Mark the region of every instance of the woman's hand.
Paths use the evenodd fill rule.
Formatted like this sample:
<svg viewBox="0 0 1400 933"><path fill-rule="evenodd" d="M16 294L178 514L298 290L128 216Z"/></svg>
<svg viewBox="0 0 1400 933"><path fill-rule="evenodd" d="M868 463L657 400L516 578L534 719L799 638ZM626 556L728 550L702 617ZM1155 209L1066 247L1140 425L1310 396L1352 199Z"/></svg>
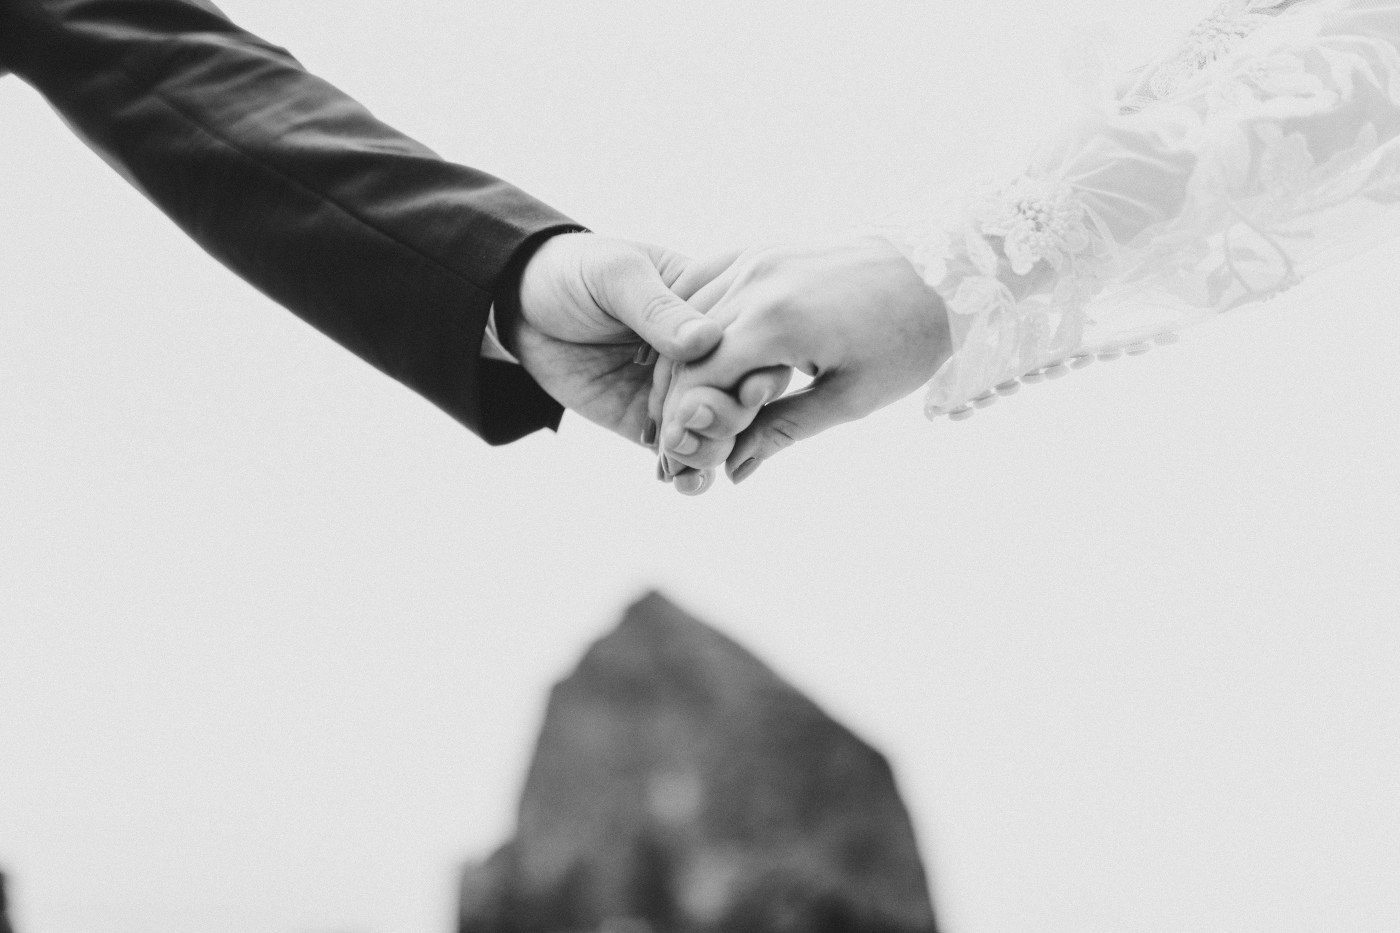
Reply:
<svg viewBox="0 0 1400 933"><path fill-rule="evenodd" d="M748 251L689 298L689 304L726 328L718 349L695 362L676 366L670 377L660 419L660 449L672 463L703 471L725 463L732 481L742 481L775 452L835 425L858 419L908 394L927 382L949 354L948 324L942 300L891 242L873 235L814 246L772 247ZM759 407L752 404L792 368L814 377L809 388Z"/></svg>

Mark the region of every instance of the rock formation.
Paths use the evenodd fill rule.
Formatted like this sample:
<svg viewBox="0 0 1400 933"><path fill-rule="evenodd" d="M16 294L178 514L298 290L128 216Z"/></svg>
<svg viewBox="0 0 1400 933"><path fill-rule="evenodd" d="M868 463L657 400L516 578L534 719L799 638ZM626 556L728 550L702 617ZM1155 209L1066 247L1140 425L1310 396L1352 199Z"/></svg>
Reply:
<svg viewBox="0 0 1400 933"><path fill-rule="evenodd" d="M519 807L517 835L486 861L465 871L461 891L458 933L935 933L924 871L907 814L886 760L736 643L654 593L631 605L619 627L590 647L574 672L554 688Z"/></svg>
<svg viewBox="0 0 1400 933"><path fill-rule="evenodd" d="M3 872L0 872L0 933L14 933L14 931L9 918L8 901L6 890L6 878Z"/></svg>

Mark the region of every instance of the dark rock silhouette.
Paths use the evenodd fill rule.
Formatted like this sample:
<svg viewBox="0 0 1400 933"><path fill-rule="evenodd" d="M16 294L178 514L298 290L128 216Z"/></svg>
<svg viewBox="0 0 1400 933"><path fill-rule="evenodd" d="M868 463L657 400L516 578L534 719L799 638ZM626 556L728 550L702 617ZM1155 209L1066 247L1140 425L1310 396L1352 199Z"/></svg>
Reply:
<svg viewBox="0 0 1400 933"><path fill-rule="evenodd" d="M6 888L7 880L3 872L0 872L0 933L15 933L9 918L9 905Z"/></svg>
<svg viewBox="0 0 1400 933"><path fill-rule="evenodd" d="M933 933L935 925L924 872L907 814L886 760L729 638L683 612L656 593L631 606L617 629L590 647L573 674L554 687L519 807L517 835L485 862L464 872L458 933Z"/></svg>

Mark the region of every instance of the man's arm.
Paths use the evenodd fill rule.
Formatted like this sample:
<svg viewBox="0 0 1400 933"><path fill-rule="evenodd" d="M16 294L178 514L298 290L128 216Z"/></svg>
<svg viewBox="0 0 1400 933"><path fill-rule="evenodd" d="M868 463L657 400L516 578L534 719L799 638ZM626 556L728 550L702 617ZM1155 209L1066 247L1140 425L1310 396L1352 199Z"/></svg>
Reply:
<svg viewBox="0 0 1400 933"><path fill-rule="evenodd" d="M581 229L568 218L491 175L451 163L374 118L364 107L306 71L285 51L236 27L207 0L0 0L0 64L37 88L87 143L211 254L263 292L364 359L432 401L491 443L503 443L559 421L561 409L521 367L481 358L481 342L492 300L516 294L519 273L532 250L555 233Z"/></svg>

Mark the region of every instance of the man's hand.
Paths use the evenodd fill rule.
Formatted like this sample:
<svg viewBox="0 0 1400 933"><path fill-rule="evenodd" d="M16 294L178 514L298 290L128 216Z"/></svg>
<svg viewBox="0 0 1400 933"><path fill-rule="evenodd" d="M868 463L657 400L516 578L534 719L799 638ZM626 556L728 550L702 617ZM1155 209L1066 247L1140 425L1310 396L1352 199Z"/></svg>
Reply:
<svg viewBox="0 0 1400 933"><path fill-rule="evenodd" d="M709 353L721 340L721 327L683 301L729 264L727 256L699 265L667 249L584 233L556 235L543 243L526 263L520 283L520 314L499 337L541 387L563 406L634 441L652 447L658 428L648 414L648 397L652 387L652 367L635 362L651 348L670 360L693 361Z"/></svg>
<svg viewBox="0 0 1400 933"><path fill-rule="evenodd" d="M948 324L942 300L893 245L881 237L864 237L817 246L769 248L748 252L691 297L691 305L726 327L720 347L710 356L676 371L664 406L660 438L663 452L671 461L702 471L724 463L733 482L742 481L775 452L835 425L860 418L908 394L929 380L949 354ZM811 387L768 404L748 423L744 414L755 412L742 397L749 376L757 372L771 372L792 367L813 377ZM703 491L688 484L677 484L684 491Z"/></svg>

